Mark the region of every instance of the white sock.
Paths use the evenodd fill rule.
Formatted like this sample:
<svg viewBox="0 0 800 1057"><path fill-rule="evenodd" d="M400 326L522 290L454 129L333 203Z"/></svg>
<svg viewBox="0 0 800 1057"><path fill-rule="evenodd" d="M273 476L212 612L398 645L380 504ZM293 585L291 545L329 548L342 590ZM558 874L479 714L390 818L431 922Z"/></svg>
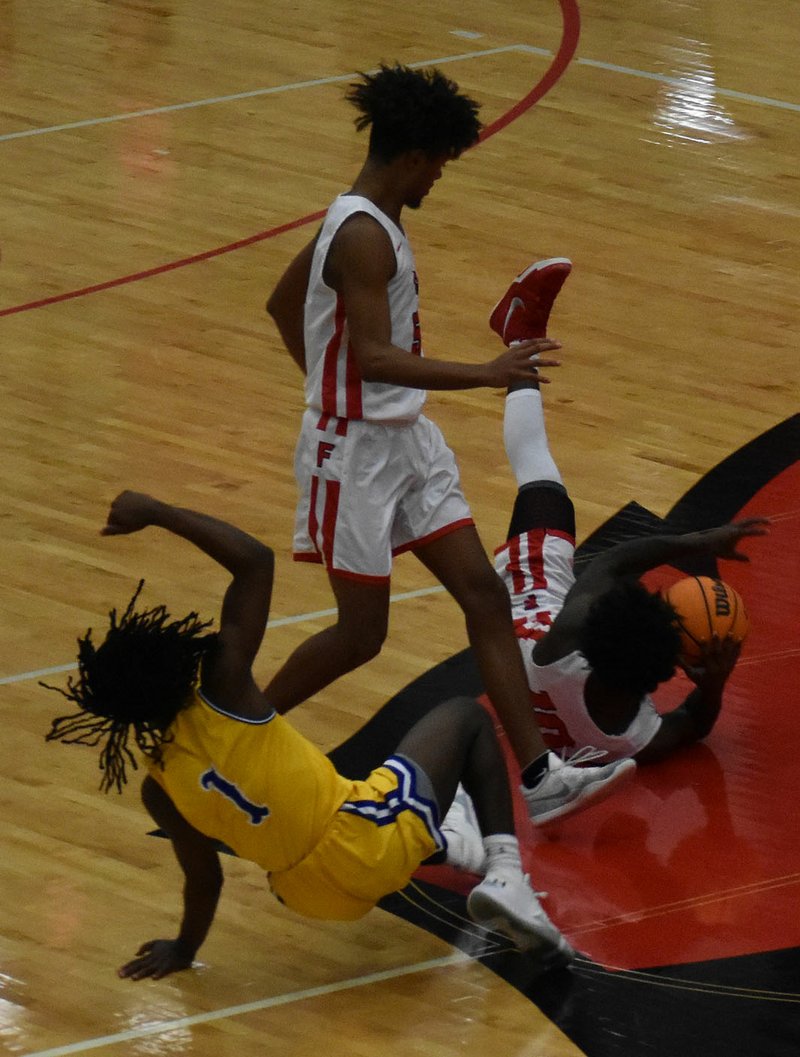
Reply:
<svg viewBox="0 0 800 1057"><path fill-rule="evenodd" d="M509 834L494 834L483 838L483 843L486 854L486 877L506 882L519 879L523 873L518 839L514 836Z"/></svg>
<svg viewBox="0 0 800 1057"><path fill-rule="evenodd" d="M564 484L558 469L549 449L540 390L527 388L512 391L506 398L504 420L504 444L509 461L519 487L532 482L547 480Z"/></svg>

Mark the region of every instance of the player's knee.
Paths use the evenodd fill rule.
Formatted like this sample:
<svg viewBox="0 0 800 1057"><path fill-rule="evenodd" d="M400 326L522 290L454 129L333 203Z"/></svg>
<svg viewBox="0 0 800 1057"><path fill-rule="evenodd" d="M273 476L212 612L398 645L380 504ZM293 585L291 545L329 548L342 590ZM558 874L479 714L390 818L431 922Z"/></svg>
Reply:
<svg viewBox="0 0 800 1057"><path fill-rule="evenodd" d="M462 695L448 700L447 705L450 710L450 722L454 727L458 726L467 732L473 735L479 734L484 728L493 729L492 720L487 711L476 698Z"/></svg>
<svg viewBox="0 0 800 1057"><path fill-rule="evenodd" d="M353 665L359 666L373 659L379 654L386 639L387 629L385 625L377 623L364 626L351 626L341 629L341 648Z"/></svg>

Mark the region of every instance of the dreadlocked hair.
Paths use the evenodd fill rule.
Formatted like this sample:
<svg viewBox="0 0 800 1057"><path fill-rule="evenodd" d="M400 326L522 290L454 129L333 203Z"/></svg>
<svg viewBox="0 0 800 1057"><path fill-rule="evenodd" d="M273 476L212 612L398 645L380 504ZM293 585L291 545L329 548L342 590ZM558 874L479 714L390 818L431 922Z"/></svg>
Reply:
<svg viewBox="0 0 800 1057"><path fill-rule="evenodd" d="M607 686L641 695L652 692L661 683L670 678L675 669L680 648L680 637L675 624L676 612L660 595L652 593L636 580L626 579L616 585L593 603L578 636L578 646L599 680Z"/></svg>
<svg viewBox="0 0 800 1057"><path fill-rule="evenodd" d="M184 707L197 680L201 661L217 641L217 633L202 634L213 622L202 622L194 611L181 620L172 620L164 605L140 612L133 611L144 584L142 579L122 616L118 619L116 608L110 612L110 627L103 642L95 648L90 627L78 643L78 676L68 678L67 689L40 683L43 687L55 691L79 706L79 712L55 718L46 739L93 746L102 745L98 764L103 774L99 787L106 793L114 786L119 793L127 780L126 765L138 766L129 743L131 736L143 755L160 763L163 744L170 740L167 730L179 711Z"/></svg>
<svg viewBox="0 0 800 1057"><path fill-rule="evenodd" d="M370 126L369 154L384 162L389 162L404 152L420 149L430 158L445 156L454 159L478 140L481 124L477 116L479 104L459 90L458 85L447 78L439 70L417 71L401 65L388 66L382 64L375 74L360 74L361 81L350 84L345 98L361 113L355 121L358 132Z"/></svg>

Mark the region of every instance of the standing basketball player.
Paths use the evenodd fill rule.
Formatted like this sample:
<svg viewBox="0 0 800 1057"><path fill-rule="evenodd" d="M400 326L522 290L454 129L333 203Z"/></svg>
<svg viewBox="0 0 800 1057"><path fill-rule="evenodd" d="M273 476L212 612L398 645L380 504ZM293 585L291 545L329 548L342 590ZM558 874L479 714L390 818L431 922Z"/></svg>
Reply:
<svg viewBox="0 0 800 1057"><path fill-rule="evenodd" d="M505 402L504 443L518 489L506 543L496 552L496 569L506 584L511 599L515 625L536 715L547 744L554 750L573 753L588 744L614 759L629 756L644 764L708 735L719 715L724 685L736 662L740 647L731 639L713 642L704 652L701 664L686 671L696 686L679 708L659 716L649 695L675 672L680 645L672 608L659 595L649 592L637 578L657 566L703 555L746 562L748 558L736 548L744 538L766 534L768 521L759 517L684 535L658 535L623 542L591 560L576 581L574 573L575 511L548 445L541 395L535 380L512 384ZM564 257L531 264L514 282L494 310L489 323L508 343L545 335L551 306L572 266Z"/></svg>
<svg viewBox="0 0 800 1057"><path fill-rule="evenodd" d="M447 164L479 139L478 105L438 71L418 72L402 66L383 67L352 85L347 99L358 109L357 129L371 128L367 158L351 189L334 200L316 237L289 266L266 304L292 357L305 373L306 405L295 461L300 496L294 542L295 559L325 563L337 604L338 622L300 645L265 690L277 710L283 713L378 654L387 634L392 557L410 549L450 592L464 612L468 635L482 675L522 768L525 797L532 820L542 821L561 816L604 796L635 769L631 762L579 769L548 753L530 713L525 676L513 633L508 598L481 544L460 486L457 465L438 428L421 413L427 391L503 386L536 376L538 367L558 363L540 356L560 346L544 338L524 343L485 365L423 359L414 257L400 219L403 209L418 209Z"/></svg>

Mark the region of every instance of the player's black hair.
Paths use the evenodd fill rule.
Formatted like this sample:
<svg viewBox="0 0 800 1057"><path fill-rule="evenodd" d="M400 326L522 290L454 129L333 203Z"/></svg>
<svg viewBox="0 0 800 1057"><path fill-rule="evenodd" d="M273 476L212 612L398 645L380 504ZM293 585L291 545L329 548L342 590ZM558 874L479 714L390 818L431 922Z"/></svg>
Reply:
<svg viewBox="0 0 800 1057"><path fill-rule="evenodd" d="M180 620L172 620L164 605L140 612L133 609L145 582L141 580L121 619L113 609L110 613L110 627L103 642L96 648L91 638L92 628L78 642L78 677L69 677L66 689L39 683L78 704L79 712L55 718L46 739L95 746L102 743L99 766L103 773L99 787L107 792L114 786L120 793L126 780L126 763L138 767L128 742L131 734L140 751L157 763L161 758L161 747L169 738L168 729L178 712L188 703L203 658L217 642L217 633L202 635L212 622L202 622L194 611Z"/></svg>
<svg viewBox="0 0 800 1057"><path fill-rule="evenodd" d="M660 595L650 592L639 582L631 579L620 582L594 602L578 635L578 646L601 683L607 686L641 695L651 692L674 673L680 648L680 637L675 624L676 612Z"/></svg>
<svg viewBox="0 0 800 1057"><path fill-rule="evenodd" d="M459 86L435 69L420 71L397 64L392 66L382 65L376 73L360 74L361 80L349 85L346 98L361 113L355 122L359 131L370 126L369 155L387 164L402 153L418 149L431 158L445 156L454 159L478 140L481 124L477 116L479 104L459 90Z"/></svg>

